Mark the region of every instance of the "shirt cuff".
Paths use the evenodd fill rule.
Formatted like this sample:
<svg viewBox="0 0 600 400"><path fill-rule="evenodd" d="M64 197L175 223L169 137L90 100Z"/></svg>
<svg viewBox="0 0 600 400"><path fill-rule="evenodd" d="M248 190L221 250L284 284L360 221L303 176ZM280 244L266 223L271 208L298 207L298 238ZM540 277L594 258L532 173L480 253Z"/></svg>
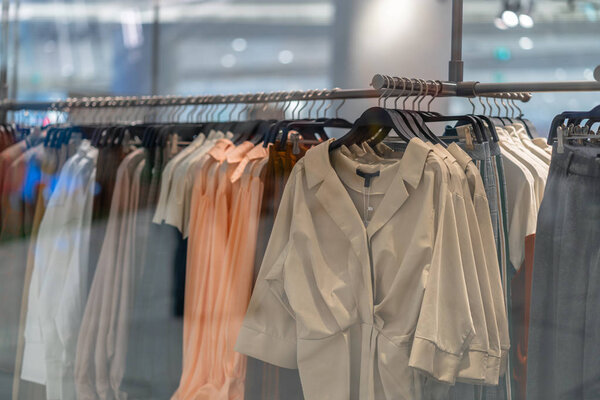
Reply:
<svg viewBox="0 0 600 400"><path fill-rule="evenodd" d="M235 347L235 351L277 366L290 369L298 369L297 356L297 350L296 343L269 335L244 326L242 326Z"/></svg>
<svg viewBox="0 0 600 400"><path fill-rule="evenodd" d="M485 384L494 386L498 385L500 375L501 357L488 355L488 357Z"/></svg>
<svg viewBox="0 0 600 400"><path fill-rule="evenodd" d="M488 366L488 353L484 351L470 349L463 354L458 370L456 380L463 383L477 384L481 385L486 383L486 378Z"/></svg>
<svg viewBox="0 0 600 400"><path fill-rule="evenodd" d="M453 385L455 381L458 372L458 368L461 362L462 356L446 352L438 348L436 344L426 339L415 337L413 343L409 361L409 366L425 373L440 381Z"/></svg>

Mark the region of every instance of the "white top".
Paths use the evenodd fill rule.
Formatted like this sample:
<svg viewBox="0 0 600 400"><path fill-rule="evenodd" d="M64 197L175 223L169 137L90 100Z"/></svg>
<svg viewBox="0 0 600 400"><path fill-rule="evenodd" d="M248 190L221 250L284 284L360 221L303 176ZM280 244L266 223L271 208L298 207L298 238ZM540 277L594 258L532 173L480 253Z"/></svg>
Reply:
<svg viewBox="0 0 600 400"><path fill-rule="evenodd" d="M551 155L546 151L534 143L533 141L526 133L525 127L521 124L516 123L514 124L515 132L515 136L531 154L535 156L547 166L549 167L551 162Z"/></svg>
<svg viewBox="0 0 600 400"><path fill-rule="evenodd" d="M464 274L457 229L467 225L466 221L457 221L446 166L426 144L415 138L410 141L401 160L380 169L380 176L373 179L370 188L370 198L376 206L366 227L363 216L365 181L356 174L356 164L336 151L331 156L337 164L330 160L329 141L314 147L296 164L286 185L273 230L235 350L282 367L299 369L305 399L427 399L425 383L440 381L449 384L455 383L461 362L475 334ZM360 164L361 171L372 172L374 166Z"/></svg>
<svg viewBox="0 0 600 400"><path fill-rule="evenodd" d="M514 268L518 270L524 261L525 253L525 237L536 233L537 217L538 207L537 203L538 195L536 191L535 181L533 176L529 169L524 165L509 151L503 151L502 154L506 180L507 206L507 210L509 218L508 225L510 260Z"/></svg>
<svg viewBox="0 0 600 400"><path fill-rule="evenodd" d="M192 143L180 152L169 161L162 172L160 193L158 202L152 222L159 224L163 222L166 216L167 202L169 196L173 174L176 167L187 157L205 142L206 137L204 134L200 134Z"/></svg>
<svg viewBox="0 0 600 400"><path fill-rule="evenodd" d="M84 141L76 154L67 161L60 174L56 188L49 201L45 215L41 222L36 246L25 331L25 351L21 375L23 379L46 385L47 399L76 399L73 374L77 337L87 296L89 241L94 186L98 151L90 146L90 141Z"/></svg>

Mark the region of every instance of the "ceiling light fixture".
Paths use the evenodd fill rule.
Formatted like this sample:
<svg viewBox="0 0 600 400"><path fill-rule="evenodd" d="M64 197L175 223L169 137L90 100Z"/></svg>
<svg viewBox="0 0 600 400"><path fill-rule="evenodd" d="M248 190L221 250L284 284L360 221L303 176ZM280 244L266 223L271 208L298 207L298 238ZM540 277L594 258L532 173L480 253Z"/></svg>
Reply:
<svg viewBox="0 0 600 400"><path fill-rule="evenodd" d="M517 14L513 11L509 10L505 10L502 14L502 20L507 27L512 28L516 27L519 23L519 18Z"/></svg>
<svg viewBox="0 0 600 400"><path fill-rule="evenodd" d="M521 27L528 29L532 28L534 25L534 21L532 17L528 14L527 13L523 13L519 15L519 23Z"/></svg>

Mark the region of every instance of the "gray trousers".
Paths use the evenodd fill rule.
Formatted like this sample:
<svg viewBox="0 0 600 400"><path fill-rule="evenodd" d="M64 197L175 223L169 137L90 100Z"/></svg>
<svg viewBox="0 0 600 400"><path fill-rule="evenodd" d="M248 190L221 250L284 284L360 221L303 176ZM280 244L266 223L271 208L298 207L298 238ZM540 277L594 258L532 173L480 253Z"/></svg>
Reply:
<svg viewBox="0 0 600 400"><path fill-rule="evenodd" d="M600 148L566 145L564 153L558 154L555 147L544 197L538 218L534 264L527 365L527 400L560 400L600 399L600 157Z"/></svg>

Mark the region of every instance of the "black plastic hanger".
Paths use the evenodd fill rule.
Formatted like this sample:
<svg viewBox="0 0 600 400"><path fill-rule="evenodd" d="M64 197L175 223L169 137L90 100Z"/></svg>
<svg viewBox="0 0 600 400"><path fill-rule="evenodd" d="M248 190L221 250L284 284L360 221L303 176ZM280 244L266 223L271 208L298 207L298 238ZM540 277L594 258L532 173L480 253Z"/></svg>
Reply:
<svg viewBox="0 0 600 400"><path fill-rule="evenodd" d="M400 137L408 142L416 135L411 129L403 120L395 115L395 111L379 107L371 107L364 112L356 121L348 133L330 144L329 151L332 151L344 145L350 145L364 141L369 141L375 137L383 139L381 133L385 132L385 136L392 130Z"/></svg>
<svg viewBox="0 0 600 400"><path fill-rule="evenodd" d="M571 111L564 112L556 116L553 120L550 129L548 139L548 144L552 145L557 137L557 133L558 127L564 124L567 119L567 124L579 122L588 119L596 121L600 121L600 105L593 108L592 110L583 112Z"/></svg>

